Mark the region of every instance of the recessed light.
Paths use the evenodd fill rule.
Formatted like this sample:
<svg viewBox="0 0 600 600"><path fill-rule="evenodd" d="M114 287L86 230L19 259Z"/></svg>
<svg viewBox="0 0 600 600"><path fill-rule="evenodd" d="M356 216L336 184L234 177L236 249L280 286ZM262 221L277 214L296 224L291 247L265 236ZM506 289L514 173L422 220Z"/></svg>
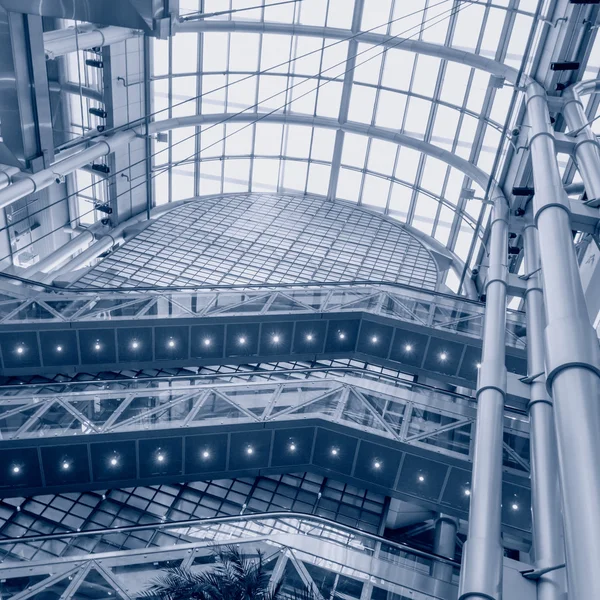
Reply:
<svg viewBox="0 0 600 600"><path fill-rule="evenodd" d="M340 340L344 340L346 336L344 332L340 332L339 334L339 338Z"/></svg>
<svg viewBox="0 0 600 600"><path fill-rule="evenodd" d="M172 339L171 338L168 342L168 347L173 348L175 347L175 341Z"/></svg>
<svg viewBox="0 0 600 600"><path fill-rule="evenodd" d="M206 346L210 346L211 344L211 340L210 338L206 338L203 340L203 344Z"/></svg>
<svg viewBox="0 0 600 600"><path fill-rule="evenodd" d="M477 364L476 362L476 368L479 369L480 369L482 365L481 364L479 361Z"/></svg>
<svg viewBox="0 0 600 600"><path fill-rule="evenodd" d="M410 344L406 344L404 347L405 352L411 352L413 350L413 346Z"/></svg>
<svg viewBox="0 0 600 600"><path fill-rule="evenodd" d="M331 451L331 455L336 456L338 455L339 451L337 448L332 448Z"/></svg>
<svg viewBox="0 0 600 600"><path fill-rule="evenodd" d="M470 489L466 489L465 488L464 493L466 496L470 496L471 494L471 493Z"/></svg>
<svg viewBox="0 0 600 600"><path fill-rule="evenodd" d="M202 456L204 459L208 459L210 456L210 454L208 450L206 450L202 452Z"/></svg>
<svg viewBox="0 0 600 600"><path fill-rule="evenodd" d="M278 335L274 335L272 339L273 343L278 344L280 341L280 336Z"/></svg>
<svg viewBox="0 0 600 600"><path fill-rule="evenodd" d="M158 453L156 457L156 460L161 463L164 462L165 458L165 455L162 453Z"/></svg>
<svg viewBox="0 0 600 600"><path fill-rule="evenodd" d="M293 452L295 451L297 447L295 443L293 442L292 441L289 445L289 449L292 453Z"/></svg>
<svg viewBox="0 0 600 600"><path fill-rule="evenodd" d="M24 347L22 346L18 346L16 350L17 354L23 354L24 352Z"/></svg>
<svg viewBox="0 0 600 600"><path fill-rule="evenodd" d="M375 344L378 342L378 338L377 336L373 336L371 339L371 342Z"/></svg>
<svg viewBox="0 0 600 600"><path fill-rule="evenodd" d="M312 334L307 334L306 336L306 340L310 342L311 341L313 341L314 337Z"/></svg>
<svg viewBox="0 0 600 600"><path fill-rule="evenodd" d="M56 348L56 351L60 353L61 352L63 351L63 347L60 345L59 344Z"/></svg>
<svg viewBox="0 0 600 600"><path fill-rule="evenodd" d="M238 341L240 345L244 345L246 342L247 341L245 337L243 336L241 336Z"/></svg>
<svg viewBox="0 0 600 600"><path fill-rule="evenodd" d="M70 464L68 461L63 461L61 466L63 470L69 470L71 465Z"/></svg>
<svg viewBox="0 0 600 600"><path fill-rule="evenodd" d="M418 477L418 481L422 483L423 481L424 483L425 479L424 475L419 475Z"/></svg>
<svg viewBox="0 0 600 600"><path fill-rule="evenodd" d="M12 468L12 472L15 474L19 474L21 470L20 466L16 465L15 464Z"/></svg>
<svg viewBox="0 0 600 600"><path fill-rule="evenodd" d="M98 351L101 349L101 344L98 342L96 342L94 346L94 348L97 352Z"/></svg>
<svg viewBox="0 0 600 600"><path fill-rule="evenodd" d="M138 341L136 340L134 340L131 345L132 348L134 349L138 349L140 345Z"/></svg>
<svg viewBox="0 0 600 600"><path fill-rule="evenodd" d="M439 356L440 360L443 361L447 360L448 356L449 355L445 352L441 352Z"/></svg>
<svg viewBox="0 0 600 600"><path fill-rule="evenodd" d="M511 507L513 511L514 509L515 511L519 509L519 505L517 503L513 503Z"/></svg>
<svg viewBox="0 0 600 600"><path fill-rule="evenodd" d="M115 456L113 456L110 460L110 465L113 466L113 467L118 465L118 458Z"/></svg>
<svg viewBox="0 0 600 600"><path fill-rule="evenodd" d="M252 455L254 452L254 450L252 446L249 446L246 448L246 452L248 455Z"/></svg>
<svg viewBox="0 0 600 600"><path fill-rule="evenodd" d="M381 461L377 460L375 460L373 464L374 468L378 470L382 467L382 465Z"/></svg>

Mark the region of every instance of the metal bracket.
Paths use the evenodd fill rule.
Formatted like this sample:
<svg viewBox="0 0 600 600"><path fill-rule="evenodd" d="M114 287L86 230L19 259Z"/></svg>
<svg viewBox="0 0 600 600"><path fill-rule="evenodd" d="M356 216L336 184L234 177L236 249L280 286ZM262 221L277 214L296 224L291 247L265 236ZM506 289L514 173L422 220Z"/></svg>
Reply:
<svg viewBox="0 0 600 600"><path fill-rule="evenodd" d="M565 567L567 565L564 563L558 565L539 569L532 569L520 572L524 578L532 580L536 580L548 573Z"/></svg>
<svg viewBox="0 0 600 600"><path fill-rule="evenodd" d="M541 272L541 266L530 273L517 276L520 277L518 278L525 281L529 280L532 276L539 272Z"/></svg>
<svg viewBox="0 0 600 600"><path fill-rule="evenodd" d="M519 378L520 381L524 383L529 384L533 383L536 379L545 374L545 370L541 372L534 375L530 375Z"/></svg>

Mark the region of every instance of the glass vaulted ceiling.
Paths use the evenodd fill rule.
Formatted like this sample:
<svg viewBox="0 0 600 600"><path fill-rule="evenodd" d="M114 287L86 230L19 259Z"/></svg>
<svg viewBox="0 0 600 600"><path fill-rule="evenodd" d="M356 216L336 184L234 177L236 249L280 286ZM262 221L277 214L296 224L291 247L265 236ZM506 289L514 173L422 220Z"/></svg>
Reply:
<svg viewBox="0 0 600 600"><path fill-rule="evenodd" d="M492 170L513 91L509 85L497 90L491 83L489 74L461 64L402 50L402 43L386 51L382 46L361 43L360 31L424 40L473 52L520 68L538 0L455 1L451 0L310 0L267 7L275 0L262 0L263 7L215 17L205 21L232 20L239 24L259 21L343 29L352 40L294 35L288 26L288 35L243 31L180 32L168 40L152 42L152 111L162 111L156 119L202 114L258 113L277 113L344 120L344 100L349 97L347 121L391 129L431 143L468 160L487 172ZM331 173L340 165L336 196L385 213L434 237L465 261L481 210L490 210L479 200L461 200L461 188L472 187L481 198L485 191L441 161L404 146L354 133L337 134L342 153L336 150L336 131L318 126L268 122L266 118L249 125L228 118L227 122L173 130L167 143L154 141L155 201L159 204L200 194L289 191L328 195L331 190ZM181 15L260 6L261 0L181 0Z"/></svg>

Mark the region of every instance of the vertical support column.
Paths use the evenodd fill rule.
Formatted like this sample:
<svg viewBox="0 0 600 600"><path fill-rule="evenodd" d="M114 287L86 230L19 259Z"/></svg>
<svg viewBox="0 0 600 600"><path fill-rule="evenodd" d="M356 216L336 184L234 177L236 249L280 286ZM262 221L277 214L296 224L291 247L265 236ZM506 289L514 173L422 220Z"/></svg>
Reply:
<svg viewBox="0 0 600 600"><path fill-rule="evenodd" d="M536 569L543 569L565 563L564 547L563 518L561 512L556 441L553 406L546 389L544 371L544 330L545 324L543 294L541 286L537 231L532 223L526 226L523 235L524 239L525 273L528 274L526 297L528 373L531 378L542 373L530 383L530 401L528 407L530 418L532 509L533 529L533 541ZM564 600L566 596L566 577L564 568L546 573L537 580L537 600Z"/></svg>
<svg viewBox="0 0 600 600"><path fill-rule="evenodd" d="M557 162L545 91L538 83L532 81L526 88L528 114L531 127L530 147L535 185L534 217L538 230L546 309L545 347L547 386L554 402L560 475L564 516L569 594L573 600L600 598L600 570L597 565L600 554L600 512L597 507L600 496L600 471L597 467L600 454L600 379L598 339L589 321L573 243L568 202L562 184Z"/></svg>
<svg viewBox="0 0 600 600"><path fill-rule="evenodd" d="M486 287L487 302L484 325L482 357L477 392L478 403L469 518L468 538L463 550L463 558L459 590L459 600L499 600L502 595L503 550L501 540L501 499L504 402L506 390L505 343L508 237L508 206L500 190L496 189L494 193L494 202L489 249L489 269Z"/></svg>
<svg viewBox="0 0 600 600"><path fill-rule="evenodd" d="M578 132L576 136L575 154L578 168L581 174L590 205L595 206L600 205L600 145L589 123L581 100L579 89L582 84L575 84L566 89L563 95L565 102L563 109L563 114L570 132ZM582 85L596 92L596 82L591 82Z"/></svg>
<svg viewBox="0 0 600 600"><path fill-rule="evenodd" d="M447 515L440 514L435 522L434 545L434 553L445 558L453 560L455 556L456 546L456 535L458 527L456 519ZM434 562L431 571L431 575L435 578L442 581L448 582L452 582L453 565L441 562Z"/></svg>

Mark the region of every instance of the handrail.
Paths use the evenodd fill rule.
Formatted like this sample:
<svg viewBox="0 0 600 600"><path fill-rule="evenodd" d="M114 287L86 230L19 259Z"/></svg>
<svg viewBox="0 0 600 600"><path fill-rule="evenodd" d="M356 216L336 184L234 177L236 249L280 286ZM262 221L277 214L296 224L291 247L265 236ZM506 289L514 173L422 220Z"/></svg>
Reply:
<svg viewBox="0 0 600 600"><path fill-rule="evenodd" d="M166 529L192 526L197 525L201 526L248 521L283 519L296 519L302 521L314 521L333 528L380 543L382 543L413 555L460 567L460 563L456 561L434 553L413 548L403 543L397 542L345 525L324 517L296 512L263 512L252 514L202 519L179 520L149 524L124 526L112 528L101 528L81 531L23 536L12 538L0 538L0 545L29 542L40 542L54 540L123 533L153 529Z"/></svg>
<svg viewBox="0 0 600 600"><path fill-rule="evenodd" d="M208 291L279 289L322 287L384 286L402 289L409 291L428 294L454 301L463 302L485 308L485 303L465 297L433 290L424 289L396 282L373 280L363 280L323 282L317 281L289 283L271 283L212 285L184 286L147 286L104 288L65 288L28 279L0 271L0 277L17 281L31 287L40 287L47 291L54 292L64 295L119 293L130 292L181 292L190 291L197 292ZM506 309L511 313L519 314L523 312L513 309ZM7 293L11 292L3 290Z"/></svg>

